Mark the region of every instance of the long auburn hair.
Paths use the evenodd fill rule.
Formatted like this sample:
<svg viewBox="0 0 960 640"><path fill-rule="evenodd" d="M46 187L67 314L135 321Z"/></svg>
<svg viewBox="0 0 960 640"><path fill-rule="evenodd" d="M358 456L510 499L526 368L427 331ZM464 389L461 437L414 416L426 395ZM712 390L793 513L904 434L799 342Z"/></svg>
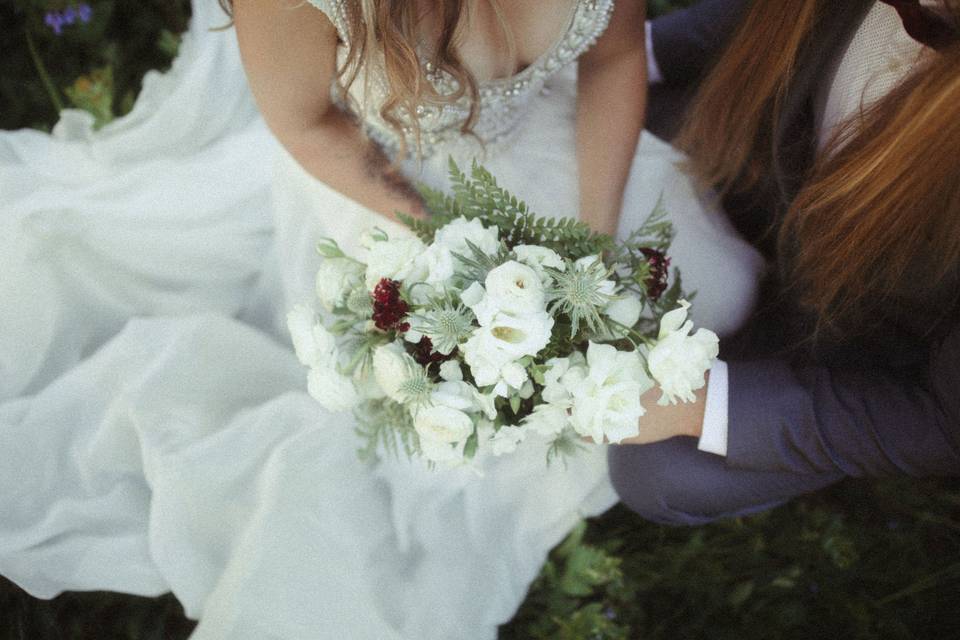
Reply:
<svg viewBox="0 0 960 640"><path fill-rule="evenodd" d="M469 113L461 127L463 134L472 134L479 112L479 96L478 83L461 59L457 46L457 39L471 9L478 0L432 0L427 4L437 26L438 34L430 61L424 61L417 54L416 45L419 40L422 4L411 0L350 0L345 3L347 23L347 57L337 69L339 83L344 92L357 80L363 62L375 60L382 64L388 87L387 96L380 109L380 116L395 129L401 142L400 156L406 152L404 129L408 126L418 149L420 145L420 129L416 118L417 106L426 103L440 105L456 103L465 96L469 96ZM441 94L427 78L423 69L423 62L430 62L435 72L447 74L454 80L457 88L452 94ZM492 8L506 42L508 54L516 66L516 52L512 34L498 0L484 0ZM218 0L227 15L232 15L232 0Z"/></svg>
<svg viewBox="0 0 960 640"><path fill-rule="evenodd" d="M960 44L925 54L915 71L893 91L840 127L804 180L777 233L784 282L816 319L815 334L827 329L848 333L881 321L885 313L895 314L948 295L954 305L960 292L955 290L960 264ZM834 0L755 0L723 55L699 89L677 143L689 156L693 173L723 193L744 192L756 185L764 171L774 165L777 151L773 134L801 53L820 20L830 18ZM944 2L955 25L960 24L960 0Z"/></svg>

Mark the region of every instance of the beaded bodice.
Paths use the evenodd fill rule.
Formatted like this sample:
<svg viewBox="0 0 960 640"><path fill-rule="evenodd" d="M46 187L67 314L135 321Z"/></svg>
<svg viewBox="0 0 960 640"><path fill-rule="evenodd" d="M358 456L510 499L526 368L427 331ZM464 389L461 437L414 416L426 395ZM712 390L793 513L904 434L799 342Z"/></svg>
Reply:
<svg viewBox="0 0 960 640"><path fill-rule="evenodd" d="M531 97L542 91L547 80L589 48L606 29L613 7L613 0L574 0L564 32L546 52L531 64L513 76L482 82L478 86L480 101L478 115L473 129L476 139L462 134L461 127L469 116L470 104L468 95L450 104L420 104L415 114L401 113L401 121L411 122L416 117L421 133L420 153L425 157L442 150L448 153L460 145L475 146L477 138L488 151L504 143L518 124ZM334 95L359 117L368 135L393 155L400 149L400 134L380 116L380 109L387 94L386 81L379 67L364 63L346 96L334 86ZM337 29L342 43L349 46L346 0L309 0L325 12ZM452 94L457 90L456 81L446 73L434 69L428 61L424 65L424 74L442 96ZM407 150L416 149L411 126L403 127ZM342 65L347 52L346 46L339 46L338 58Z"/></svg>

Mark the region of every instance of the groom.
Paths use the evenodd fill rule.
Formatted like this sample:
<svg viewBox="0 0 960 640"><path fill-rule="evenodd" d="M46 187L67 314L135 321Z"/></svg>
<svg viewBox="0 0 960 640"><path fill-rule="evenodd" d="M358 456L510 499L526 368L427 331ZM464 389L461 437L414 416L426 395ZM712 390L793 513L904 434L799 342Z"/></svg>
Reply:
<svg viewBox="0 0 960 640"><path fill-rule="evenodd" d="M646 443L610 447L610 476L624 503L648 519L669 524L701 524L717 518L743 515L771 508L795 496L827 486L847 476L904 474L911 475L960 475L960 326L951 328L934 358L893 334L883 348L917 368L917 380L929 381L928 386L907 385L841 370L843 366L871 360L877 347L850 343L815 353L816 364L797 366L783 355L792 343L788 330L792 310L773 281L762 287L757 314L740 334L722 345L721 357L731 363L714 369L708 388L708 416L683 425L655 419L656 407L646 419ZM654 20L647 27L648 74L651 80L647 128L662 138L672 139L697 85L733 33L749 3L744 0L705 0L691 7ZM842 52L873 2L865 0L847 0L834 6L831 17L816 33L817 43L805 51L779 117L787 125L778 132L780 143L788 135L815 138L809 106L823 79L822 72ZM801 180L776 180L767 175L752 192L724 198L723 206L740 232L775 261L777 249L764 241L802 184ZM782 151L775 165L805 169L811 160L796 153L809 145L777 144Z"/></svg>

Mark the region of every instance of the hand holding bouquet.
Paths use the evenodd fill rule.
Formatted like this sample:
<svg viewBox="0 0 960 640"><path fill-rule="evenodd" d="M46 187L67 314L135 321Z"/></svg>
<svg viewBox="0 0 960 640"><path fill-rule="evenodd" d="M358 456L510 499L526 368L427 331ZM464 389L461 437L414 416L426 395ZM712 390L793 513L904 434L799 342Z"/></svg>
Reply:
<svg viewBox="0 0 960 640"><path fill-rule="evenodd" d="M300 304L289 313L288 323L299 360L309 367L308 392L329 410L354 410L365 445L360 454L373 458L380 449L395 454L401 449L435 463L454 465L486 454L497 456L511 453L529 437L549 440L548 458L573 452L585 436L599 442L617 442L638 435L644 410L640 395L658 385L662 403L693 400L718 352L718 336L703 328L692 334L678 272L668 289L670 226L659 204L645 224L620 243L591 231L580 221L536 217L522 202L498 186L489 172L474 164L469 178L451 161L452 196L425 189L429 220L404 219L415 234L394 238L375 228L362 241L367 254L361 259L345 255L331 239L317 246L324 260L316 278L321 312Z"/></svg>

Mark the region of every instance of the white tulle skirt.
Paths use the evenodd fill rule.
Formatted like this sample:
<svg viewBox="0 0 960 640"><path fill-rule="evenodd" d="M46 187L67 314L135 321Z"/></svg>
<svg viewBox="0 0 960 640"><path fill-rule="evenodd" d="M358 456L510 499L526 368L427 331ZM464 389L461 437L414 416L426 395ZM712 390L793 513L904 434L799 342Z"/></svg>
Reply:
<svg viewBox="0 0 960 640"><path fill-rule="evenodd" d="M193 637L237 640L342 638L479 639L496 637L496 627L510 619L548 552L580 518L601 513L615 503L602 447L547 469L538 445L487 463L482 476L468 470L431 471L404 460L386 460L374 468L358 462L350 415L327 414L305 392L305 373L293 354L281 322L289 305L312 298L317 238L331 235L349 250L362 230L375 224L401 234L399 229L307 175L269 136L249 97L232 32L210 32L223 21L213 0L195 0L193 26L170 73L149 75L133 113L95 133L85 115L68 111L52 135L25 131L0 134L0 477L0 572L39 598L67 590L105 589L147 595L172 591L199 623ZM645 136L627 190L622 232L637 225L662 193L678 231L672 254L689 289L697 289L696 320L722 333L736 329L751 307L761 260L732 231L722 216L697 198L669 146ZM576 169L573 142L573 72L559 75L531 110L514 143L484 159L487 166L539 213L576 216ZM446 152L405 168L410 177L441 188L446 182Z"/></svg>

